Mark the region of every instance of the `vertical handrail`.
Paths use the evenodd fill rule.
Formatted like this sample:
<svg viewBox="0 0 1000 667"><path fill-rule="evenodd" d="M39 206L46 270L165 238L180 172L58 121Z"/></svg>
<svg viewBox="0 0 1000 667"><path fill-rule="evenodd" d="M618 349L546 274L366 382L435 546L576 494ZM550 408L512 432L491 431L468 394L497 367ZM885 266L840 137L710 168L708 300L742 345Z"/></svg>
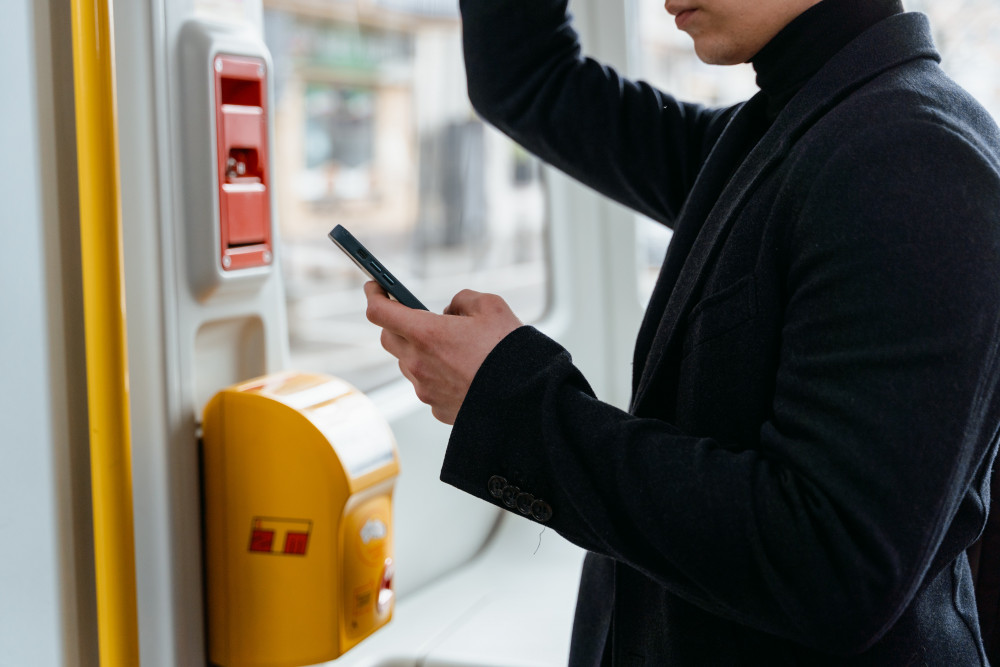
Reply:
<svg viewBox="0 0 1000 667"><path fill-rule="evenodd" d="M86 359L90 434L97 615L100 664L105 667L136 667L139 663L130 441L130 429L121 218L118 186L119 178L111 0L72 0L72 18L76 121Z"/></svg>

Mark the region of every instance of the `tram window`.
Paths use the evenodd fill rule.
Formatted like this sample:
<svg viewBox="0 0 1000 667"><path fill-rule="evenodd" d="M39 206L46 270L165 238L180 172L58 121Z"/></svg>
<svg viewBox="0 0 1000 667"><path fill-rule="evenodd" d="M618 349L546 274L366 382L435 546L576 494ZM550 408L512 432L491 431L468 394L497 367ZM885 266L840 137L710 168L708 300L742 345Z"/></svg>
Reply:
<svg viewBox="0 0 1000 667"><path fill-rule="evenodd" d="M341 0L318 4L289 0L266 0L263 32L274 62L275 180L292 365L337 375L366 390L400 377L395 359L380 348L378 331L364 319L363 275L325 240L332 226L342 223L374 250L431 310L440 312L457 290L465 287L502 294L525 322L540 318L547 306L546 197L538 161L477 119L468 102L462 62L460 28L456 2L440 0Z"/></svg>
<svg viewBox="0 0 1000 667"><path fill-rule="evenodd" d="M981 102L994 119L1000 119L1000 4L995 0L953 0L944 3L931 0L903 0L906 10L924 12L930 19L935 43L942 57L941 68Z"/></svg>
<svg viewBox="0 0 1000 667"><path fill-rule="evenodd" d="M713 106L727 105L747 99L757 91L753 69L749 64L730 67L706 65L697 59L689 37L676 29L673 20L663 9L662 4L645 0L629 0L636 48L630 55L634 76L643 79L681 99ZM904 0L905 10L923 12L929 16L937 46L942 56L942 68L980 101L995 118L1000 118L1000 6L997 0L955 0L943 3L936 0ZM637 256L639 293L642 301L648 300L671 235L670 230L641 216L637 223Z"/></svg>

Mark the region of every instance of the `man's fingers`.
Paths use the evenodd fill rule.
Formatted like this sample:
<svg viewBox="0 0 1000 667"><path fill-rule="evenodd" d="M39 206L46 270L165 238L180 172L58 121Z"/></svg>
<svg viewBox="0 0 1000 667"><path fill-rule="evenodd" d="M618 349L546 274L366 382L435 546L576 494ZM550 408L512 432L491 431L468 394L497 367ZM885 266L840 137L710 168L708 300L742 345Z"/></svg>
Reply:
<svg viewBox="0 0 1000 667"><path fill-rule="evenodd" d="M398 367L403 377L411 383L411 385L416 385L416 380L414 376L410 372L408 366L407 367L401 359L398 363Z"/></svg>
<svg viewBox="0 0 1000 667"><path fill-rule="evenodd" d="M424 310L413 310L389 299L384 291L373 281L363 286L368 300L367 318L382 329L381 342L383 348L398 359L400 371L412 384L419 400L431 406L434 417L447 424L452 424L468 390L469 385L485 357L497 342L521 324L501 296L464 290L455 295L442 317Z"/></svg>
<svg viewBox="0 0 1000 667"><path fill-rule="evenodd" d="M463 289L454 296L451 302L444 311L444 314L453 315L467 315L477 310L476 304L483 294L473 290Z"/></svg>
<svg viewBox="0 0 1000 667"><path fill-rule="evenodd" d="M383 329L380 340L383 348L388 352L398 359L400 359L410 344L404 337L399 335L388 329Z"/></svg>
<svg viewBox="0 0 1000 667"><path fill-rule="evenodd" d="M376 325L403 335L414 328L423 316L431 315L426 311L412 309L390 299L382 288L372 280L364 284L364 290L368 303L366 311L366 316L369 321Z"/></svg>

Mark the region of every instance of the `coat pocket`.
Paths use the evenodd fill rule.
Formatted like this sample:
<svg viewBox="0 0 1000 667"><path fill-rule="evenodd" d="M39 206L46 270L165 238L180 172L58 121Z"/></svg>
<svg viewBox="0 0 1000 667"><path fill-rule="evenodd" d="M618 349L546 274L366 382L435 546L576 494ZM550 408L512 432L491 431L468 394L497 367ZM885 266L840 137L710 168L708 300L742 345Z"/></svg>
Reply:
<svg viewBox="0 0 1000 667"><path fill-rule="evenodd" d="M687 323L683 346L683 357L687 355L703 344L725 335L755 317L757 313L757 292L753 274L749 274L730 285L705 297L694 306L687 318Z"/></svg>

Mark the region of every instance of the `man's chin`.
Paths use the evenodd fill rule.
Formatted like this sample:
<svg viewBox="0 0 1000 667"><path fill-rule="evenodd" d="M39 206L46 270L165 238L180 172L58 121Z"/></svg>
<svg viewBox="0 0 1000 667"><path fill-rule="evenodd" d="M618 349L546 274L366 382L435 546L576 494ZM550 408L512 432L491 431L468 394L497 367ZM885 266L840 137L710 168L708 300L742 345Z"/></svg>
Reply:
<svg viewBox="0 0 1000 667"><path fill-rule="evenodd" d="M723 45L702 40L694 39L694 46L697 57L703 62L710 65L718 65L723 66L743 64L748 61L753 54L746 55L742 50L734 48L729 45Z"/></svg>

